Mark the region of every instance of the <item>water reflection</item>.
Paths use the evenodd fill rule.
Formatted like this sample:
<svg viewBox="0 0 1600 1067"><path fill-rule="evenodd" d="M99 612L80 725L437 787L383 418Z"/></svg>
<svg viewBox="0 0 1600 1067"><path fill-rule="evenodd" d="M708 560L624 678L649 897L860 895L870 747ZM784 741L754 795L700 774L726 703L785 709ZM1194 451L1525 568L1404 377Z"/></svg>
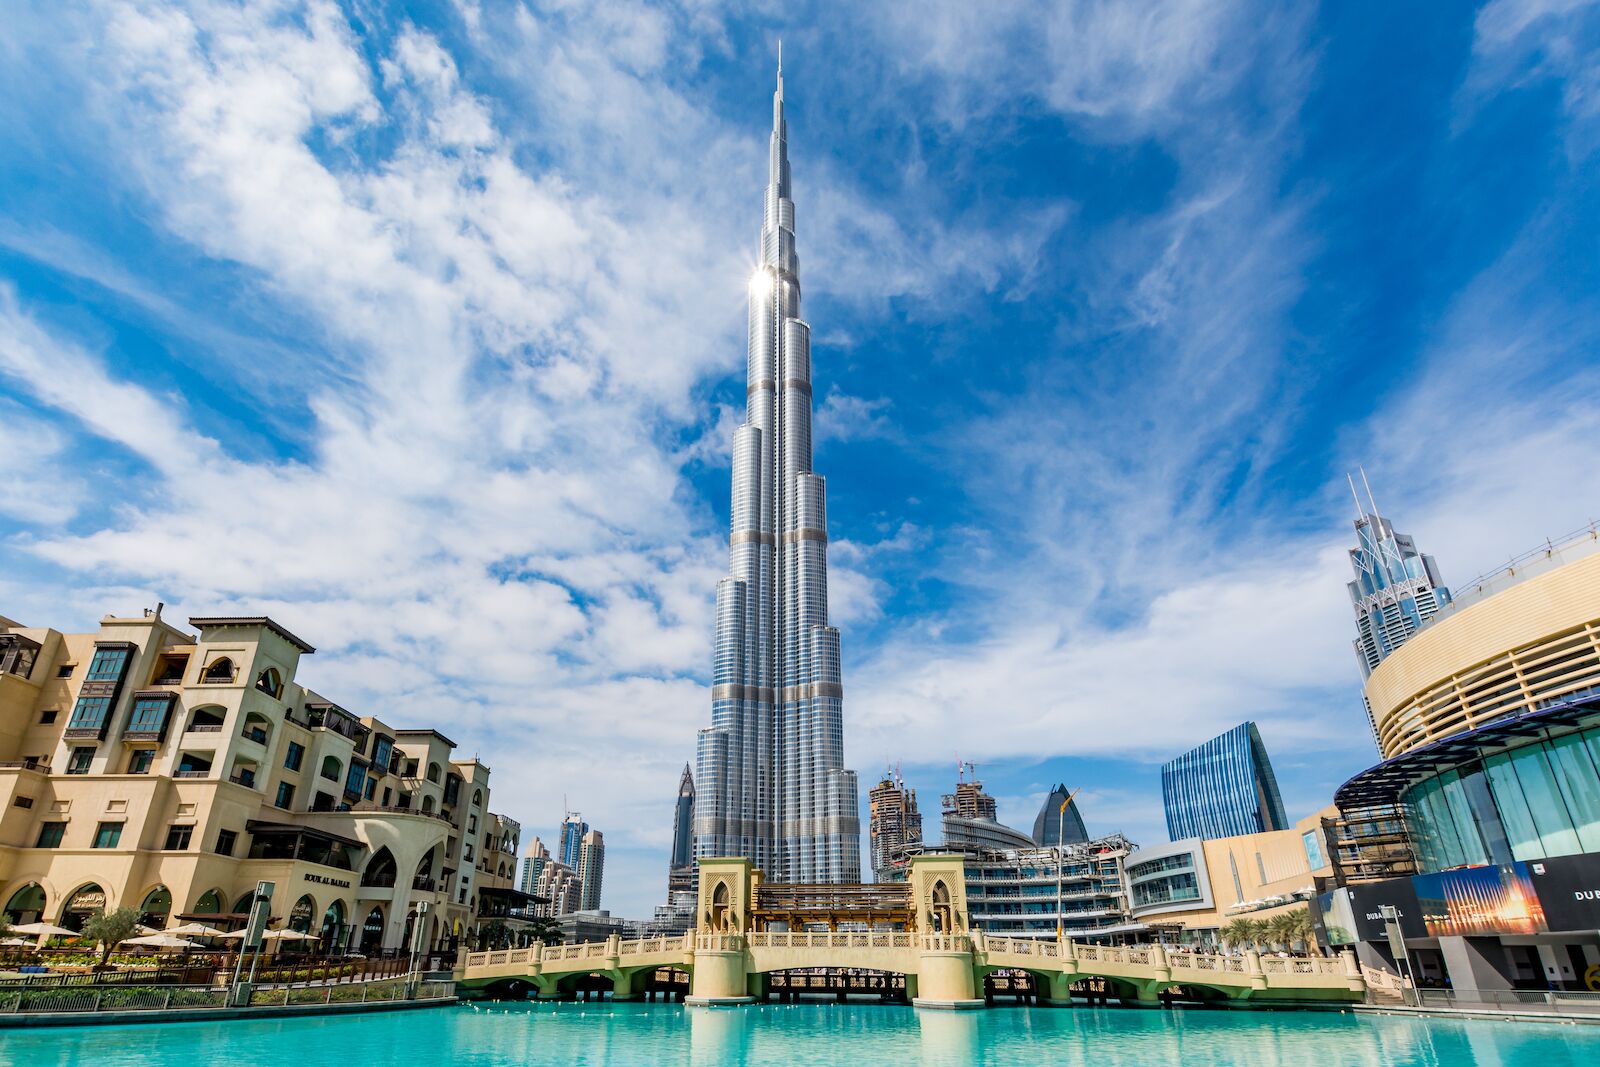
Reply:
<svg viewBox="0 0 1600 1067"><path fill-rule="evenodd" d="M690 1062L693 1067L721 1067L728 1064L742 1064L750 1061L751 1038L756 1019L763 1014L759 1008L735 1007L700 1007L690 1006L682 1009L689 1023L690 1035Z"/></svg>
<svg viewBox="0 0 1600 1067"><path fill-rule="evenodd" d="M927 1009L914 1009L920 1032L921 1067L965 1067L980 1061L979 1038L979 1020L976 1012Z"/></svg>

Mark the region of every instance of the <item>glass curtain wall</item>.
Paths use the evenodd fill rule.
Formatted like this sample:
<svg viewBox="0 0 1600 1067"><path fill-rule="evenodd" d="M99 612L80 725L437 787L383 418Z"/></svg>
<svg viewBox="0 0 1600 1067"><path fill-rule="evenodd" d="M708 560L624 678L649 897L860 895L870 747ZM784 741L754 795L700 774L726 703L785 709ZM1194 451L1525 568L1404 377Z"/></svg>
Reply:
<svg viewBox="0 0 1600 1067"><path fill-rule="evenodd" d="M1509 862L1600 851L1600 726L1551 740L1536 742L1470 763L1415 784L1404 795L1420 869L1425 872L1464 866Z"/></svg>

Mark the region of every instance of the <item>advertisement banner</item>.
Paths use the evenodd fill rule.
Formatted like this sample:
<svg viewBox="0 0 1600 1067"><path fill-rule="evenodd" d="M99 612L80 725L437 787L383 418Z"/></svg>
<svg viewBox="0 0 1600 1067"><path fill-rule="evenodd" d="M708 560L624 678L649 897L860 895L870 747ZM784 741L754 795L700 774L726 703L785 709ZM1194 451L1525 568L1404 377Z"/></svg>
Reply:
<svg viewBox="0 0 1600 1067"><path fill-rule="evenodd" d="M1443 936L1538 933L1546 930L1544 910L1535 891L1528 863L1518 862L1504 866L1478 866L1415 876L1412 881L1428 936Z"/></svg>
<svg viewBox="0 0 1600 1067"><path fill-rule="evenodd" d="M1552 931L1592 931L1600 929L1600 854L1592 853L1527 862L1533 886L1544 913L1547 928Z"/></svg>
<svg viewBox="0 0 1600 1067"><path fill-rule="evenodd" d="M1396 909L1402 932L1408 937L1428 937L1417 895L1409 878L1398 878L1374 883L1345 887L1322 895L1318 901L1328 942L1333 945L1348 944L1357 941L1383 941L1386 935L1381 906L1390 905Z"/></svg>

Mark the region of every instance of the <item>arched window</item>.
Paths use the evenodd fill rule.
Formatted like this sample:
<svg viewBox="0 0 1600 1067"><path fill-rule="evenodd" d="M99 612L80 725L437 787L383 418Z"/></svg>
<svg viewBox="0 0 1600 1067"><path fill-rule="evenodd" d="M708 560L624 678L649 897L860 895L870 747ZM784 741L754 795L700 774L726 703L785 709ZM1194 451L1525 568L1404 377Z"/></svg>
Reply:
<svg viewBox="0 0 1600 1067"><path fill-rule="evenodd" d="M719 882L713 892L711 908L708 917L708 925L713 930L724 930L728 928L729 922L729 894L727 882Z"/></svg>
<svg viewBox="0 0 1600 1067"><path fill-rule="evenodd" d="M172 908L172 895L165 885L158 885L146 895L140 909L142 922L159 929L165 927Z"/></svg>
<svg viewBox="0 0 1600 1067"><path fill-rule="evenodd" d="M432 871L434 856L438 846L436 845L421 859L414 875L413 888L420 891L432 891L434 887Z"/></svg>
<svg viewBox="0 0 1600 1067"><path fill-rule="evenodd" d="M316 907L314 899L309 893L299 898L289 913L288 928L301 933L311 933L311 925L316 912Z"/></svg>
<svg viewBox="0 0 1600 1067"><path fill-rule="evenodd" d="M232 911L237 914L248 914L251 910L254 904L255 894L253 890L241 896L235 903Z"/></svg>
<svg viewBox="0 0 1600 1067"><path fill-rule="evenodd" d="M280 673L275 667L268 667L259 674L255 684L257 689L275 698L281 698L283 690L283 685Z"/></svg>
<svg viewBox="0 0 1600 1067"><path fill-rule="evenodd" d="M955 930L954 916L950 891L943 879L935 882L931 895L931 913L935 933L949 933Z"/></svg>
<svg viewBox="0 0 1600 1067"><path fill-rule="evenodd" d="M425 812L430 812L434 811L435 804L433 798L430 796L424 796L422 802L422 806L421 810Z"/></svg>
<svg viewBox="0 0 1600 1067"><path fill-rule="evenodd" d="M396 884L397 866L392 852L385 846L379 848L368 863L360 879L360 884L365 887L390 888Z"/></svg>
<svg viewBox="0 0 1600 1067"><path fill-rule="evenodd" d="M359 950L364 954L370 955L381 950L384 936L385 916L381 906L374 906L367 915L362 926Z"/></svg>
<svg viewBox="0 0 1600 1067"><path fill-rule="evenodd" d="M230 657L222 656L212 661L203 672L202 681L208 684L226 684L234 681L235 667Z"/></svg>
<svg viewBox="0 0 1600 1067"><path fill-rule="evenodd" d="M41 920L46 909L47 899L43 889L37 882L29 882L13 893L5 907L4 918L7 923L14 925L21 925Z"/></svg>
<svg viewBox="0 0 1600 1067"><path fill-rule="evenodd" d="M223 898L220 890L214 889L207 892L200 897L192 910L194 914L221 914L223 909Z"/></svg>
<svg viewBox="0 0 1600 1067"><path fill-rule="evenodd" d="M225 723L227 709L218 705L203 705L192 709L185 732L201 733L221 731Z"/></svg>
<svg viewBox="0 0 1600 1067"><path fill-rule="evenodd" d="M342 763L335 757L330 755L325 757L322 763L320 773L321 777L336 782L340 781L342 770Z"/></svg>
<svg viewBox="0 0 1600 1067"><path fill-rule="evenodd" d="M242 736L263 745L268 745L272 723L267 717L257 712L250 712L245 718L241 731Z"/></svg>
<svg viewBox="0 0 1600 1067"><path fill-rule="evenodd" d="M427 780L434 783L438 783L441 779L442 770L439 764L435 762L428 765L426 774Z"/></svg>
<svg viewBox="0 0 1600 1067"><path fill-rule="evenodd" d="M481 807L483 794L481 789L477 789L474 793L472 803L473 807Z"/></svg>
<svg viewBox="0 0 1600 1067"><path fill-rule="evenodd" d="M108 899L105 890L97 883L86 883L68 896L62 910L60 925L73 930L80 930L90 917L108 908Z"/></svg>
<svg viewBox="0 0 1600 1067"><path fill-rule="evenodd" d="M339 951L344 944L347 934L346 914L344 902L337 900L332 901L324 913L321 928L319 932L322 939L322 948L326 951Z"/></svg>

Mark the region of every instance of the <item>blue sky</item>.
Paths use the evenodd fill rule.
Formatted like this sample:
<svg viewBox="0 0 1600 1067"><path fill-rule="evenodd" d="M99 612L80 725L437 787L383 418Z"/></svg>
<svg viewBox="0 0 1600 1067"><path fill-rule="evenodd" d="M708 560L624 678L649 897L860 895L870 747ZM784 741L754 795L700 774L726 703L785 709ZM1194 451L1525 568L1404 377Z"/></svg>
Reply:
<svg viewBox="0 0 1600 1067"><path fill-rule="evenodd" d="M1600 282L1600 5L1582 0L1497 0L1479 5L1156 2L848 5L590 2L34 4L16 0L0 63L0 614L69 630L164 600L178 613L268 612L319 647L301 679L350 707L402 725L437 725L494 766L495 806L548 838L566 796L611 842L606 904L634 916L659 902L676 775L707 717L711 595L725 564L729 434L742 415L744 282L755 255L775 41L783 36L806 313L816 336L818 470L830 478L834 617L845 633L847 755L864 779L898 761L933 818L959 758L977 761L1005 816L1026 825L1051 782L1078 785L1090 829L1160 841L1160 761L1247 717L1259 722L1295 817L1371 760L1344 588L1350 515L1343 473L1364 463L1384 508L1457 583L1599 516Z"/></svg>

